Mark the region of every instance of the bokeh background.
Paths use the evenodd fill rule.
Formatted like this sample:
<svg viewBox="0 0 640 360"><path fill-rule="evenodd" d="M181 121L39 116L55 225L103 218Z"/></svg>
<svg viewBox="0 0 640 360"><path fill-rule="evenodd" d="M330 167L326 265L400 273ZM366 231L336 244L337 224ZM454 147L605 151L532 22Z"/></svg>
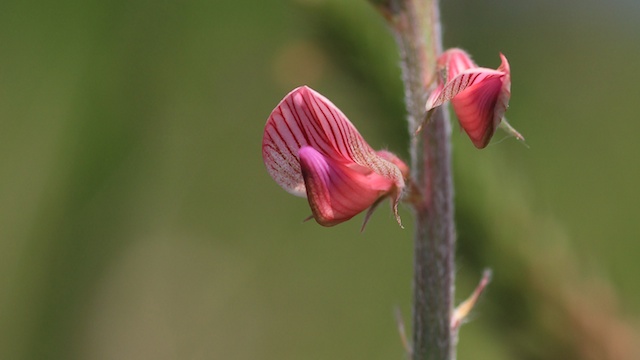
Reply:
<svg viewBox="0 0 640 360"><path fill-rule="evenodd" d="M301 223L310 212L305 200L289 196L270 179L261 161L260 145L264 121L277 102L294 87L306 83L330 98L346 113L375 148L385 147L407 159L407 137L395 45L381 18L364 0L230 1L61 0L56 2L3 0L0 7L0 359L400 359L405 357L393 314L398 307L411 325L412 224L408 208L400 209L407 229L399 230L386 206L377 211L363 234L359 232L361 217L333 228L323 228L312 222ZM509 120L527 139L528 148L499 132L488 149L477 152L456 124L453 131L458 229L457 300L469 295L485 266L494 269L494 280L460 335L459 359L639 359L640 274L639 165L640 3L634 0L600 1L449 0L442 3L445 45L466 48L480 65L497 68L501 51L511 62L513 83Z"/></svg>

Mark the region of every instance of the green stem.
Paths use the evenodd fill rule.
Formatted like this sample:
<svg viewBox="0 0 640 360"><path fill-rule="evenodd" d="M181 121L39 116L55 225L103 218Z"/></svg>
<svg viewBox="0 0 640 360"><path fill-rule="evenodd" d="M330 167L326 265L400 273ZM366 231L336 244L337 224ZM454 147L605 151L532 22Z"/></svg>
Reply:
<svg viewBox="0 0 640 360"><path fill-rule="evenodd" d="M413 359L448 360L455 359L455 346L457 335L450 325L453 311L455 236L453 216L453 189L451 175L449 134L450 130L449 120L443 111L437 111L432 120L424 129L422 135L422 153L417 162L422 172L416 176L418 185L422 190L422 202L415 206L416 226L414 242L414 286L413 321L413 338L414 344Z"/></svg>
<svg viewBox="0 0 640 360"><path fill-rule="evenodd" d="M455 347L457 340L457 330L450 327L453 308L455 237L453 191L450 136L451 128L448 111L442 106L433 115L418 136L413 136L410 147L412 178L420 194L413 204L416 223L414 246L413 360L455 360ZM442 48L437 0L372 0L390 24L399 47L403 80L405 87L405 99L408 115L409 131L412 135L425 117L425 105L429 89L435 77L436 59Z"/></svg>

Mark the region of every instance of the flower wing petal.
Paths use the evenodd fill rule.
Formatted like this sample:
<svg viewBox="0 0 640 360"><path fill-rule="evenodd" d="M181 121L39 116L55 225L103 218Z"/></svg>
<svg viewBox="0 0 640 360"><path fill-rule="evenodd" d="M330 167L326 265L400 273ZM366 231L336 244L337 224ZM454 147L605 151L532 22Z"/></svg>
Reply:
<svg viewBox="0 0 640 360"><path fill-rule="evenodd" d="M372 172L367 175L355 170L332 158L324 155L312 147L305 146L300 149L299 154L301 169L307 191L307 197L315 219L320 224L324 226L332 226L350 219L354 216L376 203L378 199L388 193L394 186L394 181Z"/></svg>

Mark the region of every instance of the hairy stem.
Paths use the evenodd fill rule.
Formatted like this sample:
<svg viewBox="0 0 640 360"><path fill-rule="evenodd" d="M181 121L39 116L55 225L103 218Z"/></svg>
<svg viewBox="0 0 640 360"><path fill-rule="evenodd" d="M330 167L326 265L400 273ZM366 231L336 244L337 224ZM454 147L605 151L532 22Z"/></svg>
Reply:
<svg viewBox="0 0 640 360"><path fill-rule="evenodd" d="M455 359L455 351L456 335L450 327L453 305L454 279L455 233L453 218L453 192L451 176L449 135L450 129L449 121L442 111L438 111L428 126L424 130L422 138L422 156L417 160L422 173L415 178L423 192L422 201L415 209L416 225L414 244L414 294L413 317L414 360L421 359Z"/></svg>
<svg viewBox="0 0 640 360"><path fill-rule="evenodd" d="M419 194L414 204L416 223L414 246L413 360L455 360L455 345L457 341L457 330L450 327L453 307L455 237L450 135L451 129L448 111L442 106L433 115L420 134L412 137L410 148L412 177ZM425 117L425 104L430 86L435 76L437 55L443 50L439 24L438 0L372 0L390 24L399 47L410 135L414 132Z"/></svg>

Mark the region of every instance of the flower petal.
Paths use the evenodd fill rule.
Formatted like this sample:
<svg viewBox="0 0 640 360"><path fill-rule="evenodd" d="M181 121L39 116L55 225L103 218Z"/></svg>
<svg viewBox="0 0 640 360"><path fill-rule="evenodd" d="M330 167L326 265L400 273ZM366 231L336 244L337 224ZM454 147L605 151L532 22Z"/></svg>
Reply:
<svg viewBox="0 0 640 360"><path fill-rule="evenodd" d="M404 187L404 180L398 167L377 155L342 112L328 99L306 86L301 86L288 94L272 112L265 126L262 148L263 159L268 171L274 180L287 191L298 196L305 196L305 185L298 159L298 151L305 146L311 146L324 156L346 165L352 170L365 174L372 170L376 173L393 181L400 190Z"/></svg>
<svg viewBox="0 0 640 360"><path fill-rule="evenodd" d="M456 77L459 74L464 71L478 67L468 54L464 50L457 48L453 48L448 50L439 57L438 62L438 67L444 68L446 77L445 75L442 80L449 81Z"/></svg>
<svg viewBox="0 0 640 360"><path fill-rule="evenodd" d="M452 99L469 88L495 78L502 79L505 77L505 73L500 71L483 68L476 68L463 71L445 84L437 87L430 95L427 101L426 108L427 111L439 106Z"/></svg>
<svg viewBox="0 0 640 360"><path fill-rule="evenodd" d="M447 97L445 93L443 93L445 84L452 80L461 73L470 69L478 68L469 55L464 50L457 48L453 48L447 50L439 56L437 63L438 73L438 85L436 89L429 94L426 106L426 110L428 111L438 106L451 99L454 95Z"/></svg>
<svg viewBox="0 0 640 360"><path fill-rule="evenodd" d="M486 147L502 119L507 108L510 97L510 70L508 62L504 55L500 54L502 63L497 70L477 67L466 53L458 49L450 49L439 60L439 67L445 66L446 83L441 80L438 86L430 95L427 101L426 110L429 111L436 107L440 106L447 101L451 101L457 117L462 127L469 136L476 147L481 148Z"/></svg>
<svg viewBox="0 0 640 360"><path fill-rule="evenodd" d="M460 93L452 100L452 104L457 117L461 125L472 141L477 148L484 148L488 144L503 116L506 109L499 100L500 94L502 87L502 77L487 77L481 82L465 91Z"/></svg>
<svg viewBox="0 0 640 360"><path fill-rule="evenodd" d="M473 84L468 86L467 90L457 95L452 101L453 107L456 114L462 127L469 136L475 146L480 149L487 146L496 129L501 122L506 111L510 97L510 70L508 62L504 55L500 54L502 62L498 70L494 70L478 68L484 70L484 74L478 76L482 80L476 80Z"/></svg>
<svg viewBox="0 0 640 360"><path fill-rule="evenodd" d="M300 164L307 192L307 197L315 219L320 224L324 226L332 226L350 219L375 203L382 196L389 192L395 185L393 181L374 172L364 174L349 167L342 163L324 155L312 147L304 145L299 151Z"/></svg>

